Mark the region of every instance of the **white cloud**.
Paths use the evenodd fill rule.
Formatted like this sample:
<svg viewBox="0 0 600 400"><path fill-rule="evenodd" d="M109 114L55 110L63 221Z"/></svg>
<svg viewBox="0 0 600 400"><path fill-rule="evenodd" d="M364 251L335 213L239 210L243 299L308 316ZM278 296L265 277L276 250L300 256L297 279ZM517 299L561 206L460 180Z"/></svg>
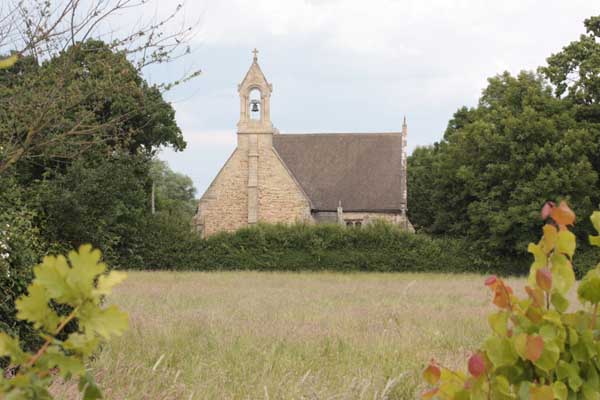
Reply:
<svg viewBox="0 0 600 400"><path fill-rule="evenodd" d="M185 5L186 20L192 21L200 18L200 30L193 47L192 61L205 72L200 78L169 95L175 102L178 121L189 144L185 153L165 153L172 166L192 176L200 192L207 186L235 145L235 125L238 119L239 105L236 88L250 64L252 47L260 48L259 60L268 79L273 83L272 114L274 124L283 131L382 131L399 129L403 114L409 118L409 148L430 143L440 138L452 113L463 105L473 106L486 84L486 79L505 70L515 73L522 69L533 69L544 63L545 58L583 33L583 19L600 11L596 0L506 0L500 1L456 0L208 0L189 2ZM168 79L173 73L169 71L152 77ZM170 8L169 2L160 2L159 10Z"/></svg>

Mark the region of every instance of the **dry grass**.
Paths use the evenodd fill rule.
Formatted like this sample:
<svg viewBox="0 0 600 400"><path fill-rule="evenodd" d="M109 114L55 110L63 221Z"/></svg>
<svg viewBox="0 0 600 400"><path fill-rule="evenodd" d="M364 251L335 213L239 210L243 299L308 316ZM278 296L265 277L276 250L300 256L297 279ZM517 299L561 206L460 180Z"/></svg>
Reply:
<svg viewBox="0 0 600 400"><path fill-rule="evenodd" d="M130 313L131 327L128 333L107 345L90 366L109 399L414 399L421 389L420 370L432 356L447 366L462 367L469 352L479 344L487 332L486 314L492 309L480 275L409 274L268 273L242 272L197 273L131 272L128 279L110 299ZM54 391L59 398L75 398L72 386L55 384ZM521 292L522 280L512 280L512 284Z"/></svg>

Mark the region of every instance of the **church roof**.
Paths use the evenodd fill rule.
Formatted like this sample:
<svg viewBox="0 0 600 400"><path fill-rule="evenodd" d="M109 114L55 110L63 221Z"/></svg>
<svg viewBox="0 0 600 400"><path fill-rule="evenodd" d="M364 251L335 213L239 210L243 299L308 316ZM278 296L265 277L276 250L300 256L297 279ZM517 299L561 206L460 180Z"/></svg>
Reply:
<svg viewBox="0 0 600 400"><path fill-rule="evenodd" d="M402 169L402 134L398 132L388 133L294 134L277 134L273 136L273 146L312 202L313 211L335 211L340 200L344 211L401 211Z"/></svg>

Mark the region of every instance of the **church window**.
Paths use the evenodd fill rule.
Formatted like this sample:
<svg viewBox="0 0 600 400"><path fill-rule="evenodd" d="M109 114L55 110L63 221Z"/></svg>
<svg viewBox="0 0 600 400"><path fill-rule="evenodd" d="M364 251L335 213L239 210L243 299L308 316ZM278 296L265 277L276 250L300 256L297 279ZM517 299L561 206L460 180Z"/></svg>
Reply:
<svg viewBox="0 0 600 400"><path fill-rule="evenodd" d="M353 227L360 228L362 225L362 220L358 219L346 219L345 222L347 227Z"/></svg>

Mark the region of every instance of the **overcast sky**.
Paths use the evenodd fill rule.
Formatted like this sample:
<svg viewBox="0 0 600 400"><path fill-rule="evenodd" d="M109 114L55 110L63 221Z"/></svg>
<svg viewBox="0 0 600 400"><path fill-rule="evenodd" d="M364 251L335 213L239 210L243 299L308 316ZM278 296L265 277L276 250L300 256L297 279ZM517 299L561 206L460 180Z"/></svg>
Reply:
<svg viewBox="0 0 600 400"><path fill-rule="evenodd" d="M185 4L186 20L199 20L198 32L192 44L193 52L186 60L147 74L150 81L162 81L177 77L183 68L199 67L204 72L200 77L166 95L176 110L178 123L189 146L184 152L163 151L160 156L175 170L192 176L200 197L235 147L239 105L237 87L252 62L251 49L259 48L259 63L268 80L273 84L271 115L274 125L282 132L379 132L400 130L403 116L407 116L409 131L409 149L439 141L452 114L461 106L474 106L489 77L507 70L514 74L523 69L534 69L545 62L545 58L579 36L584 30L582 22L587 17L600 13L600 0L284 0L193 0Z"/></svg>

